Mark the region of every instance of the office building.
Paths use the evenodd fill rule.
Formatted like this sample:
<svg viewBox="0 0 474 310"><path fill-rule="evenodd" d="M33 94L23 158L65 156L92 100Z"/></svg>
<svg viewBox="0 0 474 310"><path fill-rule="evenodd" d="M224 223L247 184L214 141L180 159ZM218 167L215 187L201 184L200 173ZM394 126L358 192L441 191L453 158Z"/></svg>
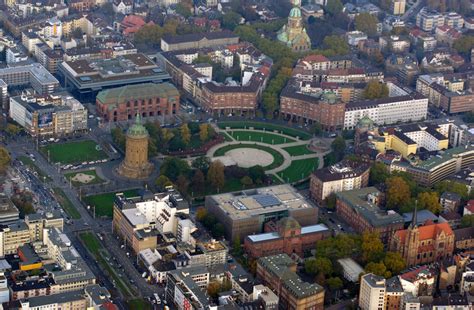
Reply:
<svg viewBox="0 0 474 310"><path fill-rule="evenodd" d="M417 14L416 19L416 25L424 31L430 32L434 30L435 28L439 26L444 25L444 16L441 14L426 7L425 7Z"/></svg>
<svg viewBox="0 0 474 310"><path fill-rule="evenodd" d="M87 130L87 109L77 100L71 96L66 94L53 94L46 96L29 96L23 95L10 98L9 116L25 129L25 131L34 137L55 136L62 136Z"/></svg>
<svg viewBox="0 0 474 310"><path fill-rule="evenodd" d="M128 121L134 119L138 113L143 118L158 119L162 117L173 115L179 113L179 92L172 84L168 83L157 84L151 83L142 84L128 85L116 88L109 89L99 92L96 98L97 114L106 122Z"/></svg>
<svg viewBox="0 0 474 310"><path fill-rule="evenodd" d="M390 12L394 15L401 15L405 14L406 1L404 0L393 0L391 4L392 12Z"/></svg>
<svg viewBox="0 0 474 310"><path fill-rule="evenodd" d="M303 281L296 273L296 263L286 254L278 254L276 255L259 258L257 262L257 277L265 285L272 289L279 298L279 307L285 309L296 310L311 309L320 310L324 309L324 288L317 284L311 284Z"/></svg>
<svg viewBox="0 0 474 310"><path fill-rule="evenodd" d="M262 232L265 222L272 220L278 220L284 217L292 216L302 226L317 224L318 220L318 209L309 202L291 186L285 184L231 193L212 195L206 197L205 205L209 212L215 215L218 221L224 225L226 238L233 241L237 237L244 241L246 236Z"/></svg>
<svg viewBox="0 0 474 310"><path fill-rule="evenodd" d="M229 31L223 31L219 32L214 32L200 33L181 35L165 35L161 40L161 49L166 52L171 51L183 50L190 49L199 49L212 47L223 46L231 44L235 44L239 43L239 37L231 32Z"/></svg>
<svg viewBox="0 0 474 310"><path fill-rule="evenodd" d="M39 63L29 64L29 65L9 67L0 69L0 79L4 81L9 87L20 86L28 86L33 88L37 93L42 94L50 94L56 91L59 87L59 81Z"/></svg>
<svg viewBox="0 0 474 310"><path fill-rule="evenodd" d="M365 188L343 191L336 193L336 208L338 216L351 226L357 233L361 234L367 231L378 233L384 243L388 244L393 234L397 231L404 228L404 220L402 216L393 210L383 210L379 208L379 203L382 193L378 191L375 187L365 187Z"/></svg>
<svg viewBox="0 0 474 310"><path fill-rule="evenodd" d="M186 252L186 256L188 257L190 266L201 266L210 267L216 265L223 264L227 263L228 249L226 245L220 241L212 240L208 242L199 242L193 252Z"/></svg>
<svg viewBox="0 0 474 310"><path fill-rule="evenodd" d="M113 231L124 240L127 245L133 248L134 252L138 253L146 248L155 249L157 244L157 234L173 233L176 236L179 217L179 214L189 214L189 207L186 201L174 190L166 192L154 194L148 191L143 191L138 197L126 198L123 193L118 193L114 202L113 221Z"/></svg>
<svg viewBox="0 0 474 310"><path fill-rule="evenodd" d="M370 164L362 162L362 163L348 160L344 160L334 165L314 171L311 175L310 186L310 197L319 203L322 203L331 194L354 189L359 189L367 186L369 177L370 168Z"/></svg>
<svg viewBox="0 0 474 310"><path fill-rule="evenodd" d="M386 281L383 277L370 273L362 276L360 281L359 302L359 306L361 310L385 309L386 301L385 297L386 287Z"/></svg>
<svg viewBox="0 0 474 310"><path fill-rule="evenodd" d="M81 59L62 62L58 68L58 73L62 78L62 82L64 86L81 96L92 97L102 90L108 88L119 87L130 84L155 83L159 83L169 80L169 75L160 68L149 58L143 54L125 54L114 58L100 59Z"/></svg>
<svg viewBox="0 0 474 310"><path fill-rule="evenodd" d="M297 255L303 259L305 252L313 250L317 241L324 239L330 236L330 230L323 224L312 225L303 227L294 219L290 217L281 219L277 222L270 222L266 224L267 232L261 234L249 235L245 238L244 246L245 250L250 258L264 257L281 253L285 253L288 255Z"/></svg>
<svg viewBox="0 0 474 310"><path fill-rule="evenodd" d="M13 203L5 194L1 193L0 194L0 224L5 224L17 221L19 218L19 211L15 205Z"/></svg>
<svg viewBox="0 0 474 310"><path fill-rule="evenodd" d="M359 101L346 104L344 119L344 129L354 129L358 122L362 117L367 116L374 121L375 124L382 125L388 125L403 122L413 122L426 119L428 108L428 98L418 93L415 93L398 96L394 96L380 99Z"/></svg>

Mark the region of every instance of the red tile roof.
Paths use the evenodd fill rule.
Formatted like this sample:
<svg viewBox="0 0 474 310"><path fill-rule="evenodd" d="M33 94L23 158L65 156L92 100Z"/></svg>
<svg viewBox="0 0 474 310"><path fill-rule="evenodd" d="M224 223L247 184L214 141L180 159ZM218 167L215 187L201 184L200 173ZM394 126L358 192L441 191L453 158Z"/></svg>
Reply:
<svg viewBox="0 0 474 310"><path fill-rule="evenodd" d="M440 223L436 224L428 225L418 227L419 233L419 239L420 241L425 240L434 239L442 232L443 232L447 235L452 235L454 234L451 228L448 223ZM404 243L408 232L408 228L404 230L400 230L395 233L398 236L402 243Z"/></svg>
<svg viewBox="0 0 474 310"><path fill-rule="evenodd" d="M329 59L322 55L318 54L312 54L314 55L309 55L304 58L303 57L303 61L312 62L328 62L329 60Z"/></svg>

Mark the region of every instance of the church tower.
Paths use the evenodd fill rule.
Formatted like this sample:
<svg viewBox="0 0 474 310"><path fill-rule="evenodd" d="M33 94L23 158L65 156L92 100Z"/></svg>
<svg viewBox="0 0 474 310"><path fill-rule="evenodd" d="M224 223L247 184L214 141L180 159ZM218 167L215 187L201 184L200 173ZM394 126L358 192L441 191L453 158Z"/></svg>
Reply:
<svg viewBox="0 0 474 310"><path fill-rule="evenodd" d="M278 40L290 47L293 51L298 52L303 52L307 51L311 49L311 42L306 30L303 25L303 20L300 7L302 2L299 0L291 0L293 7L290 11L288 19L288 23L282 27L277 34Z"/></svg>
<svg viewBox="0 0 474 310"><path fill-rule="evenodd" d="M125 158L118 168L118 173L125 177L133 179L140 179L147 178L151 173L153 169L153 165L148 160L148 143L149 135L147 130L141 123L141 119L139 114L137 114L135 123L129 128L126 135Z"/></svg>
<svg viewBox="0 0 474 310"><path fill-rule="evenodd" d="M404 248L404 256L407 266L412 266L416 264L417 257L418 253L419 235L419 231L417 221L417 201L415 201L415 210L414 210L411 223L407 230L406 238Z"/></svg>

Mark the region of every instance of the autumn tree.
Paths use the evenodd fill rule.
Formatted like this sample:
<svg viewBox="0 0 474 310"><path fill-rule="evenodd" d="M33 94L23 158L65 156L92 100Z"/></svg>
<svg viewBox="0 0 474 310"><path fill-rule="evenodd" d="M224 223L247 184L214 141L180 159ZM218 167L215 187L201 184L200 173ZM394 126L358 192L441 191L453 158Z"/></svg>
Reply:
<svg viewBox="0 0 474 310"><path fill-rule="evenodd" d="M364 90L363 94L364 98L369 99L373 99L384 98L388 97L389 93L389 90L386 84L378 81L377 80L373 80L373 81L368 82Z"/></svg>
<svg viewBox="0 0 474 310"><path fill-rule="evenodd" d="M439 214L441 212L442 208L442 207L439 201L439 197L437 192L420 192L417 197L417 201L419 209L426 209L430 211L435 214Z"/></svg>
<svg viewBox="0 0 474 310"><path fill-rule="evenodd" d="M179 192L183 194L183 195L188 192L189 182L187 177L183 175L179 175L176 181L176 186Z"/></svg>
<svg viewBox="0 0 474 310"><path fill-rule="evenodd" d="M218 190L222 189L225 183L224 166L221 161L217 160L213 162L210 165L207 176L208 181Z"/></svg>
<svg viewBox="0 0 474 310"><path fill-rule="evenodd" d="M194 174L192 181L192 191L198 193L202 193L204 192L205 182L205 178L203 173L201 170L197 169Z"/></svg>
<svg viewBox="0 0 474 310"><path fill-rule="evenodd" d="M163 175L167 176L172 182L176 181L180 175L187 176L190 170L190 168L187 162L186 161L176 157L167 157L164 161L160 167L160 174Z"/></svg>
<svg viewBox="0 0 474 310"><path fill-rule="evenodd" d="M163 191L168 186L173 185L173 184L170 179L166 176L165 175L161 175L156 179L155 183L159 190Z"/></svg>
<svg viewBox="0 0 474 310"><path fill-rule="evenodd" d="M243 186L247 188L248 187L250 187L253 183L253 182L252 178L248 176L243 176L245 177L242 177L240 181Z"/></svg>
<svg viewBox="0 0 474 310"><path fill-rule="evenodd" d="M369 262L365 267L365 272L367 273L371 273L387 278L391 277L391 272L389 271L387 271L387 269L384 263L382 262L377 262L379 263L373 262Z"/></svg>
<svg viewBox="0 0 474 310"><path fill-rule="evenodd" d="M362 256L362 260L365 262L373 262L378 261L382 259L384 255L384 246L377 232L367 232L367 231L363 233L362 238L361 248Z"/></svg>
<svg viewBox="0 0 474 310"><path fill-rule="evenodd" d="M229 11L225 13L222 19L222 24L223 28L233 31L237 26L240 22L242 17L241 15L237 13L232 11Z"/></svg>
<svg viewBox="0 0 474 310"><path fill-rule="evenodd" d="M435 184L434 188L439 195L441 195L445 192L450 192L455 193L459 195L464 199L468 198L468 191L467 186L463 184L455 181L447 180L445 180Z"/></svg>
<svg viewBox="0 0 474 310"><path fill-rule="evenodd" d="M345 139L341 136L337 136L333 141L331 144L332 149L336 157L337 161L338 161L342 160L345 154L346 144Z"/></svg>
<svg viewBox="0 0 474 310"><path fill-rule="evenodd" d="M328 279L327 278L326 283L332 291L340 289L343 287L343 281L338 277L332 277Z"/></svg>
<svg viewBox="0 0 474 310"><path fill-rule="evenodd" d="M221 290L221 285L220 283L216 281L213 281L209 283L207 287L207 292L209 296L213 298L217 298L217 297Z"/></svg>
<svg viewBox="0 0 474 310"><path fill-rule="evenodd" d="M187 124L185 122L180 128L180 133L182 141L187 145L189 144L191 139L191 135L190 130Z"/></svg>
<svg viewBox="0 0 474 310"><path fill-rule="evenodd" d="M383 261L386 268L393 274L391 275L396 275L406 268L406 264L400 253L396 252L387 252Z"/></svg>
<svg viewBox="0 0 474 310"><path fill-rule="evenodd" d="M453 45L453 48L457 50L460 54L466 55L470 55L471 51L471 50L474 46L474 36L472 35L463 35L463 36L456 40Z"/></svg>
<svg viewBox="0 0 474 310"><path fill-rule="evenodd" d="M471 215L464 215L461 219L461 227L465 228L470 227L474 227L474 214L469 214Z"/></svg>
<svg viewBox="0 0 474 310"><path fill-rule="evenodd" d="M356 29L365 33L369 36L375 36L377 33L377 27L378 21L377 17L369 13L362 13L355 16L355 27Z"/></svg>
<svg viewBox="0 0 474 310"><path fill-rule="evenodd" d="M385 183L387 187L386 194L386 205L388 209L398 209L403 206L410 202L411 195L410 188L403 178L399 176L392 176L387 179Z"/></svg>
<svg viewBox="0 0 474 310"><path fill-rule="evenodd" d="M208 140L209 136L209 129L208 131L209 125L207 124L200 124L199 127L199 136L201 141L204 142Z"/></svg>
<svg viewBox="0 0 474 310"><path fill-rule="evenodd" d="M196 219L201 222L203 222L206 217L207 217L208 213L206 208L204 207L199 207L196 211Z"/></svg>
<svg viewBox="0 0 474 310"><path fill-rule="evenodd" d="M19 126L14 124L8 123L5 129L5 131L6 133L11 136L15 136L19 134L22 130L23 129Z"/></svg>
<svg viewBox="0 0 474 310"><path fill-rule="evenodd" d="M192 163L192 167L200 170L204 172L205 172L209 169L210 163L210 159L206 156L199 156L201 157L197 157Z"/></svg>
<svg viewBox="0 0 474 310"><path fill-rule="evenodd" d="M4 173L10 164L11 158L8 151L5 147L0 146L0 173Z"/></svg>

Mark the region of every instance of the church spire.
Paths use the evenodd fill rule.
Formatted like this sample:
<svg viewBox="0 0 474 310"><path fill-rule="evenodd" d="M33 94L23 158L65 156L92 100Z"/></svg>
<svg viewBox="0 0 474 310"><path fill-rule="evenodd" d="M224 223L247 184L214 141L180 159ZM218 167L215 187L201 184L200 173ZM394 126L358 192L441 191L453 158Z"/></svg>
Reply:
<svg viewBox="0 0 474 310"><path fill-rule="evenodd" d="M412 221L410 225L411 228L415 228L417 225L418 227L417 222L417 200L415 200L415 207L414 211L412 215Z"/></svg>

